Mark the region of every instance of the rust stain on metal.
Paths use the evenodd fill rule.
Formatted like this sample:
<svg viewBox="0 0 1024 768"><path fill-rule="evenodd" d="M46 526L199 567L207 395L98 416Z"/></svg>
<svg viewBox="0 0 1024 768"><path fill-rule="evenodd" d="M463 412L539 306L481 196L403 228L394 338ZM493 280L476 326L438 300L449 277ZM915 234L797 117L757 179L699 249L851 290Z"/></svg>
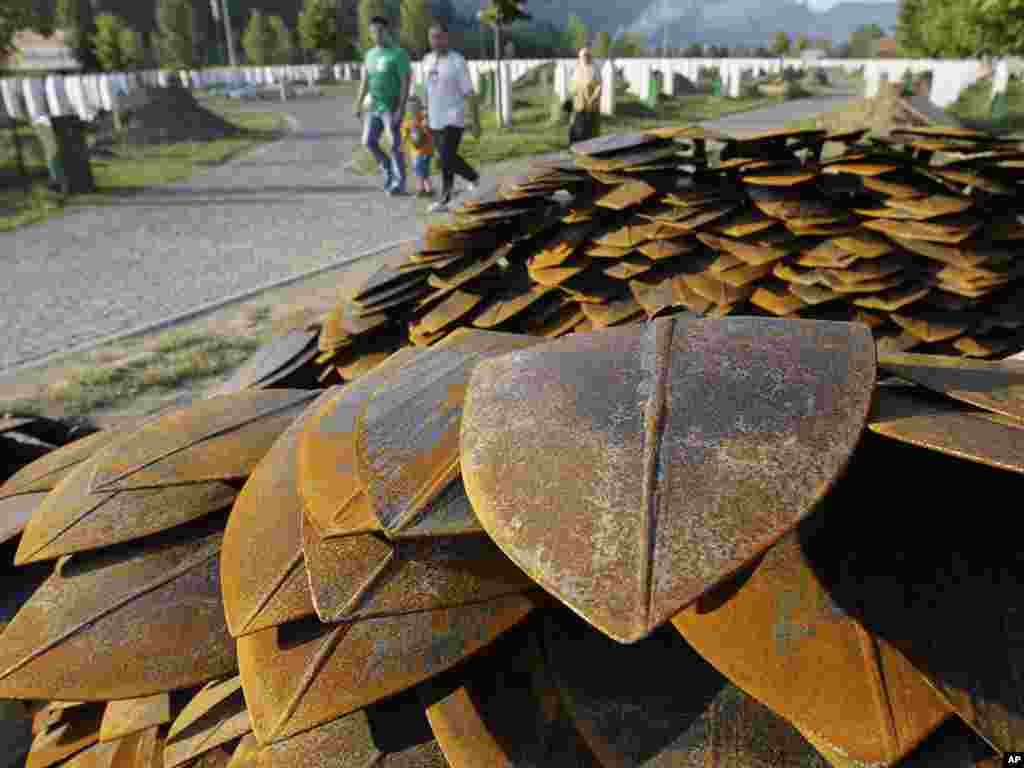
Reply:
<svg viewBox="0 0 1024 768"><path fill-rule="evenodd" d="M457 477L459 429L465 387L474 366L482 360L540 343L535 337L470 329L460 329L422 355L409 362L396 376L392 376L371 395L357 419L356 466L358 476L366 488L373 510L383 529L390 535L400 531L435 497Z"/></svg>
<svg viewBox="0 0 1024 768"><path fill-rule="evenodd" d="M80 708L53 726L39 733L33 741L25 762L25 768L48 768L89 747L97 742L103 713L103 706L94 706Z"/></svg>
<svg viewBox="0 0 1024 768"><path fill-rule="evenodd" d="M108 704L104 713L100 734L100 742L107 742L140 732L149 728L163 725L171 722L171 706L169 693L160 693L146 697L114 701Z"/></svg>
<svg viewBox="0 0 1024 768"><path fill-rule="evenodd" d="M375 389L388 377L422 354L422 350L405 347L355 382L334 390L334 395L320 402L300 435L296 452L298 488L306 515L324 535L374 530L378 525L369 508L364 487L356 475L355 434L358 414Z"/></svg>
<svg viewBox="0 0 1024 768"><path fill-rule="evenodd" d="M0 499L28 493L46 492L54 489L62 478L75 466L84 461L118 437L118 432L108 430L104 430L85 437L51 451L43 456L20 469L0 486Z"/></svg>
<svg viewBox="0 0 1024 768"><path fill-rule="evenodd" d="M164 768L174 768L243 736L252 730L240 680L237 676L207 686L192 699L170 727L164 749Z"/></svg>
<svg viewBox="0 0 1024 768"><path fill-rule="evenodd" d="M907 755L949 715L949 708L900 652L867 632L860 623L837 607L806 558L798 535L792 532L771 548L746 581L725 602L711 610L704 610L700 601L671 619L674 626L697 651L746 691L805 732L812 732L859 764L892 765ZM722 644L723 636L734 637L734 642Z"/></svg>
<svg viewBox="0 0 1024 768"><path fill-rule="evenodd" d="M193 526L189 535L179 530L150 538L142 545L129 544L63 559L55 573L40 586L7 627L0 650L0 697L73 699L89 701L136 698L197 684L231 672L236 666L235 645L227 631L221 599L218 556L221 538L215 524Z"/></svg>
<svg viewBox="0 0 1024 768"><path fill-rule="evenodd" d="M966 460L1017 473L1024 473L1024 426L1016 419L980 411L971 411L917 395L900 387L879 387L867 425L871 431L891 439Z"/></svg>
<svg viewBox="0 0 1024 768"><path fill-rule="evenodd" d="M1024 363L1012 360L1002 361L967 360L945 356L905 353L880 356L879 367L889 373L960 401L1019 420L1024 424Z"/></svg>
<svg viewBox="0 0 1024 768"><path fill-rule="evenodd" d="M338 395L337 388L325 392L280 436L257 466L238 495L226 527L221 555L221 573L224 607L229 629L235 637L312 615L314 611L303 555L300 521L303 511L296 457L297 447L303 431L322 406Z"/></svg>
<svg viewBox="0 0 1024 768"><path fill-rule="evenodd" d="M317 397L318 393L304 390L257 390L210 398L152 421L102 451L97 457L91 488L99 492L246 477L288 425Z"/></svg>
<svg viewBox="0 0 1024 768"><path fill-rule="evenodd" d="M861 435L875 378L874 344L867 329L853 324L737 318L718 322L662 317L645 326L581 335L480 363L472 375L461 432L463 481L481 524L506 554L542 586L611 637L628 643L639 639L760 553L807 514L842 470ZM643 421L646 408L665 412L660 432ZM671 355L659 352L658 339L671 336Z"/></svg>
<svg viewBox="0 0 1024 768"><path fill-rule="evenodd" d="M234 486L221 481L209 481L168 487L91 492L91 480L101 454L78 464L47 496L25 527L15 559L17 565L105 547L158 533L229 507L238 495Z"/></svg>
<svg viewBox="0 0 1024 768"><path fill-rule="evenodd" d="M499 635L525 618L536 604L530 595L511 595L480 604L327 626L315 621L269 629L238 639L239 669L255 733L262 744L276 742L348 714L400 692L439 673L489 644Z"/></svg>

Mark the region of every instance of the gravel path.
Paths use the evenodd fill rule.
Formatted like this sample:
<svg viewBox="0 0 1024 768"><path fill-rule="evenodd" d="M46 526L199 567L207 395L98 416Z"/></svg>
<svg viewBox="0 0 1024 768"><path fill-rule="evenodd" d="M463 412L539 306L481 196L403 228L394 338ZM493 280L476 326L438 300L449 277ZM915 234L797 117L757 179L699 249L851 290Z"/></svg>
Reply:
<svg viewBox="0 0 1024 768"><path fill-rule="evenodd" d="M282 109L298 123L298 129L282 140L224 165L195 175L186 183L162 187L101 207L74 209L62 216L0 236L0 272L3 276L3 301L0 307L0 376L78 344L160 320L273 281L311 270L387 243L417 236L424 222L423 203L414 198L390 199L379 189L377 179L357 175L346 168L360 133L347 99L327 99L256 105L253 109ZM715 121L711 127L744 131L771 129L841 105L846 97L810 99Z"/></svg>

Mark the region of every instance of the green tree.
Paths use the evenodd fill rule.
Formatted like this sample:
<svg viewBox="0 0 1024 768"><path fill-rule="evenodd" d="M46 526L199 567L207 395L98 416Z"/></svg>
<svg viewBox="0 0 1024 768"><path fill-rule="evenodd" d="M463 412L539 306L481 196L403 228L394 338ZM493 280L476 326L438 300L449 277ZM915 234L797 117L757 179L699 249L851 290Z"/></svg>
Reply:
<svg viewBox="0 0 1024 768"><path fill-rule="evenodd" d="M788 34L783 31L779 31L774 35L772 46L772 52L776 55L783 56L789 53L791 46L791 42Z"/></svg>
<svg viewBox="0 0 1024 768"><path fill-rule="evenodd" d="M603 30L597 34L594 45L593 56L597 58L605 59L609 57L611 53L612 42L610 34Z"/></svg>
<svg viewBox="0 0 1024 768"><path fill-rule="evenodd" d="M99 63L96 57L92 42L93 38L97 31L91 3L87 0L58 0L56 11L57 24L65 31L67 44L84 70L93 70L98 68Z"/></svg>
<svg viewBox="0 0 1024 768"><path fill-rule="evenodd" d="M798 53L801 53L807 50L811 47L811 43L808 37L804 34L799 34L796 39L795 48Z"/></svg>
<svg viewBox="0 0 1024 768"><path fill-rule="evenodd" d="M590 36L590 31L586 25L579 16L572 14L568 17L567 28L567 39L568 45L575 53L589 44Z"/></svg>
<svg viewBox="0 0 1024 768"><path fill-rule="evenodd" d="M113 14L105 13L96 17L96 33L93 37L93 46L100 66L106 71L121 71L135 68L141 65L143 56L141 42L138 33L121 18Z"/></svg>
<svg viewBox="0 0 1024 768"><path fill-rule="evenodd" d="M613 42L612 50L613 56L617 58L635 58L642 57L646 48L646 43L644 37L638 33L627 33L623 34Z"/></svg>
<svg viewBox="0 0 1024 768"><path fill-rule="evenodd" d="M874 55L877 41L885 36L884 32L879 25L874 24L860 26L851 34L849 42L849 56L852 58L870 58Z"/></svg>
<svg viewBox="0 0 1024 768"><path fill-rule="evenodd" d="M192 4L189 0L158 0L156 21L157 31L152 38L161 66L166 68L179 69L193 68L199 60L195 38L195 14Z"/></svg>
<svg viewBox="0 0 1024 768"><path fill-rule="evenodd" d="M48 6L32 0L4 0L0 5L0 56L9 55L13 50L13 42L15 34L22 29L28 28L46 36L52 35L56 20L53 13L49 11Z"/></svg>
<svg viewBox="0 0 1024 768"><path fill-rule="evenodd" d="M696 42L690 44L684 51L683 56L686 58L700 58L703 56L704 50L702 45Z"/></svg>
<svg viewBox="0 0 1024 768"><path fill-rule="evenodd" d="M277 15L269 16L268 22L271 33L271 48L270 55L271 63L277 65L286 65L290 63L294 47L294 40L292 32L282 18Z"/></svg>
<svg viewBox="0 0 1024 768"><path fill-rule="evenodd" d="M433 22L428 0L403 0L401 12L400 33L400 42L412 58L419 58L429 50L428 34L430 26Z"/></svg>
<svg viewBox="0 0 1024 768"><path fill-rule="evenodd" d="M259 10L255 10L250 13L250 17L242 36L242 46L249 64L262 65L267 65L271 63L275 43L273 31L270 26L268 18Z"/></svg>
<svg viewBox="0 0 1024 768"><path fill-rule="evenodd" d="M338 59L340 46L339 21L335 3L330 0L305 0L298 19L298 29L300 44L306 50L315 51L320 62L326 65L333 65Z"/></svg>

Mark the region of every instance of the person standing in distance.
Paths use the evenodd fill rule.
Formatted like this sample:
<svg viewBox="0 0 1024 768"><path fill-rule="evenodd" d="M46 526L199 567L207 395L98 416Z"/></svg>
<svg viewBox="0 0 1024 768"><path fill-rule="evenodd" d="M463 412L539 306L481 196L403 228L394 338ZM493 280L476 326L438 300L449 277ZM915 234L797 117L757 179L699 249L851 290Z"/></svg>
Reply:
<svg viewBox="0 0 1024 768"><path fill-rule="evenodd" d="M481 130L478 104L467 64L462 55L449 49L448 31L444 24L435 21L428 32L432 52L424 58L423 67L426 77L427 112L442 175L442 194L439 201L430 206L430 212L441 212L447 210L451 200L455 174L468 180L470 192L475 190L480 176L458 153L465 126L467 101L472 111L472 134L479 140Z"/></svg>
<svg viewBox="0 0 1024 768"><path fill-rule="evenodd" d="M360 86L354 109L357 118L363 119L363 104L368 92L371 100L370 110L364 122L363 143L375 158L385 177L385 190L392 196L405 194L406 172L404 155L402 149L401 129L411 82L411 66L409 57L405 50L391 43L387 19L381 16L373 16L370 21L369 28L374 44L365 57ZM391 140L391 160L378 145L386 126Z"/></svg>

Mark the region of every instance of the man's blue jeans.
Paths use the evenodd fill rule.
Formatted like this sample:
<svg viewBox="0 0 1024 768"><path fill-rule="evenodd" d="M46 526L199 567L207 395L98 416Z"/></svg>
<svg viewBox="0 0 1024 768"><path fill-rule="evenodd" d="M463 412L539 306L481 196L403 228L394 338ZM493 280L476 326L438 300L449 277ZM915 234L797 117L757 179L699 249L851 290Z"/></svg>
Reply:
<svg viewBox="0 0 1024 768"><path fill-rule="evenodd" d="M391 112L372 112L367 114L365 121L363 137L363 143L375 158L380 168L386 175L389 182L400 190L404 190L406 179L405 158L402 150L401 127L396 117ZM380 138L387 124L391 137L391 159L379 147Z"/></svg>

